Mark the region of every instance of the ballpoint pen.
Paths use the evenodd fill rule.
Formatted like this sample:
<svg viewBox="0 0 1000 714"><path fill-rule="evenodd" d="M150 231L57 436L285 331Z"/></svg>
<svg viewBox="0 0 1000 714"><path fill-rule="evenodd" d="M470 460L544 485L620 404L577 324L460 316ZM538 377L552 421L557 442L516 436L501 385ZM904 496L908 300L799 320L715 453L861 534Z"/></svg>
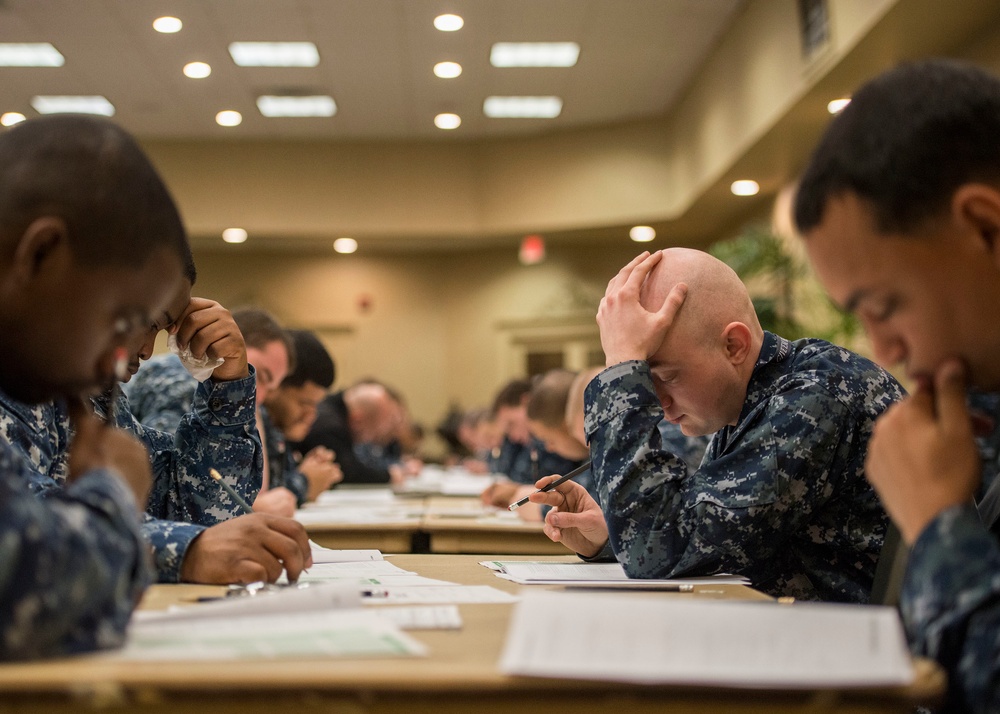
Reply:
<svg viewBox="0 0 1000 714"><path fill-rule="evenodd" d="M548 492L568 480L580 475L590 468L592 462L588 460L579 466L558 479L535 491L534 493ZM509 505L507 510L513 511L528 503L531 493L529 495Z"/></svg>

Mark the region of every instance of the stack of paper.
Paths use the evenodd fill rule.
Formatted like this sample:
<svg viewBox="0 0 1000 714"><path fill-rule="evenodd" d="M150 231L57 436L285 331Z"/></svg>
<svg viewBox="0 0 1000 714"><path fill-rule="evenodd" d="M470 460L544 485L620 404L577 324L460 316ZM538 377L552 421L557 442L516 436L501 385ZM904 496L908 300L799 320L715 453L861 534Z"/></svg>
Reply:
<svg viewBox="0 0 1000 714"><path fill-rule="evenodd" d="M412 495L478 496L492 483L496 475L473 474L460 467L454 467L446 469L440 466L429 464L424 466L420 473L416 476L407 480L396 488L397 493Z"/></svg>
<svg viewBox="0 0 1000 714"><path fill-rule="evenodd" d="M709 576L666 579L630 579L619 563L594 563L578 562L560 563L529 561L484 561L480 564L495 571L497 576L524 585L563 585L569 587L596 587L620 589L648 589L673 590L695 585L750 584L745 577L726 574Z"/></svg>
<svg viewBox="0 0 1000 714"><path fill-rule="evenodd" d="M897 613L893 608L826 604L779 604L669 598L636 599L623 594L588 594L539 591L528 593L516 608L500 664L501 670L510 674L635 682L785 688L896 686L912 683L914 673Z"/></svg>

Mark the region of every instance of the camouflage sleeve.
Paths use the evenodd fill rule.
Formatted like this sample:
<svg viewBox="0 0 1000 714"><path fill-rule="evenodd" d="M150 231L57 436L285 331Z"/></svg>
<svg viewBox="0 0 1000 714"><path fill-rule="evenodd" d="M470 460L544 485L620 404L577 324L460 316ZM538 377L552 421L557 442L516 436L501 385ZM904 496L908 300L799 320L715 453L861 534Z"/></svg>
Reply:
<svg viewBox="0 0 1000 714"><path fill-rule="evenodd" d="M177 429L183 417L191 410L198 382L189 374L179 361L159 361L153 360L137 373L130 384L123 385L123 389L130 399L139 400L141 407L137 409L140 415L141 423L157 431L172 433Z"/></svg>
<svg viewBox="0 0 1000 714"><path fill-rule="evenodd" d="M173 434L152 429L140 423L130 412L127 397L120 394L116 417L119 426L131 431L146 444L151 456L154 482L146 511L155 518L210 526L245 512L209 475L209 469L217 469L229 485L250 504L255 500L262 483L263 455L255 420L255 373L251 367L250 375L244 379L222 382L208 380L198 384L192 408L184 417Z"/></svg>
<svg viewBox="0 0 1000 714"><path fill-rule="evenodd" d="M158 583L181 583L181 570L188 547L206 528L205 526L151 518L147 513L142 524L142 533L149 542L152 548L154 564Z"/></svg>
<svg viewBox="0 0 1000 714"><path fill-rule="evenodd" d="M299 470L289 454L289 463L284 473L284 486L290 490L296 497L297 506L301 507L308 500L309 484L307 477Z"/></svg>
<svg viewBox="0 0 1000 714"><path fill-rule="evenodd" d="M111 473L99 470L89 472L60 492L54 490L41 500L26 488L28 466L4 444L0 449L0 577L0 659L15 660L57 656L121 646L128 619L149 579L147 545L140 535L133 498L125 485Z"/></svg>
<svg viewBox="0 0 1000 714"><path fill-rule="evenodd" d="M593 469L612 547L629 576L651 578L724 572L751 573L755 584L773 581L779 575L772 570L791 532L804 531L814 509L825 501L832 490L829 463L842 440L841 425L848 421L839 402L814 389L788 389L762 402L752 415L741 417L740 433L691 474L681 457L663 449L658 424L664 416L645 361L630 361L606 369L588 385L586 395L586 426L591 445ZM822 420L802 416L824 414Z"/></svg>
<svg viewBox="0 0 1000 714"><path fill-rule="evenodd" d="M948 509L924 529L912 548L901 595L900 608L914 653L935 659L946 669L949 687L947 711L1000 712L1000 545L981 523L975 509L971 506Z"/></svg>

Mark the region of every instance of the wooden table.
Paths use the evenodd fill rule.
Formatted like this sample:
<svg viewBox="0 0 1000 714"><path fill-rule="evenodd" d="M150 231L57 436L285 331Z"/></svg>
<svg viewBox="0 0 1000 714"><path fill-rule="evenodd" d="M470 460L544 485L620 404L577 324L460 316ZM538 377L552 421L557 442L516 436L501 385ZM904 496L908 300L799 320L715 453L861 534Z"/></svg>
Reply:
<svg viewBox="0 0 1000 714"><path fill-rule="evenodd" d="M919 680L908 688L846 691L803 691L733 690L699 687L671 687L502 676L495 668L506 634L511 605L460 605L464 626L461 631L421 631L410 633L430 647L429 657L400 660L293 660L141 663L117 661L113 657L93 656L44 663L0 666L0 711L35 712L73 712L99 707L102 712L138 711L147 714L205 711L220 714L259 712L311 712L410 714L430 713L457 714L504 712L543 712L547 714L605 714L609 711L710 713L723 712L781 713L786 712L909 712L915 704L932 700L944 691L942 672L928 662L918 662ZM390 557L391 562L425 576L469 584L484 584L515 593L521 587L495 577L472 556L400 555ZM220 592L219 587L155 585L144 601L144 606L161 608L176 600ZM695 594L633 593L636 597L697 597L769 599L743 586L712 585L697 588Z"/></svg>

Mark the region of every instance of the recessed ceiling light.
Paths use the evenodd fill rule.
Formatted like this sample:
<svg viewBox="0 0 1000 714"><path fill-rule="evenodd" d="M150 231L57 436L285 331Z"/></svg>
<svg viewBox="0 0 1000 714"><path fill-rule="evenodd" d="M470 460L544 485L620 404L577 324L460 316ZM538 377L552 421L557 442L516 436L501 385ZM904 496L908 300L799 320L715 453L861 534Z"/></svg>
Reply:
<svg viewBox="0 0 1000 714"><path fill-rule="evenodd" d="M756 181L750 180L736 180L731 185L731 191L734 195L741 196L751 196L756 195L759 191L759 185Z"/></svg>
<svg viewBox="0 0 1000 714"><path fill-rule="evenodd" d="M115 112L113 105L103 96L34 96L31 101L32 107L41 114L64 113L80 113L95 114L107 116L113 116Z"/></svg>
<svg viewBox="0 0 1000 714"><path fill-rule="evenodd" d="M439 129L450 130L458 128L461 124L461 119L459 115L452 113L442 113L435 116L434 123Z"/></svg>
<svg viewBox="0 0 1000 714"><path fill-rule="evenodd" d="M152 24L153 28L158 32L168 34L176 33L181 30L183 25L182 21L178 18L170 16L163 16L154 20Z"/></svg>
<svg viewBox="0 0 1000 714"><path fill-rule="evenodd" d="M562 101L559 97L551 96L489 96L484 102L483 111L486 116L493 118L555 118L561 113Z"/></svg>
<svg viewBox="0 0 1000 714"><path fill-rule="evenodd" d="M265 95L257 98L256 103L261 114L266 117L330 117L336 114L336 103L332 97L323 95L311 96L275 96Z"/></svg>
<svg viewBox="0 0 1000 714"><path fill-rule="evenodd" d="M211 73L211 66L204 62L192 62L187 64L183 68L183 73L188 77L198 79L208 77Z"/></svg>
<svg viewBox="0 0 1000 714"><path fill-rule="evenodd" d="M448 32L456 31L460 29L464 26L464 21L460 16L452 14L444 14L434 18L434 25L438 30Z"/></svg>
<svg viewBox="0 0 1000 714"><path fill-rule="evenodd" d="M441 62L434 65L433 71L436 76L442 78L454 78L460 76L462 72L462 68L461 65L455 62L447 61L445 62Z"/></svg>
<svg viewBox="0 0 1000 714"><path fill-rule="evenodd" d="M222 237L225 242L233 244L237 244L245 242L248 237L248 232L242 228L233 227L225 229L222 233Z"/></svg>
<svg viewBox="0 0 1000 714"><path fill-rule="evenodd" d="M21 122L25 121L26 117L22 113L16 112L7 112L0 115L0 123L4 126L12 126Z"/></svg>
<svg viewBox="0 0 1000 714"><path fill-rule="evenodd" d="M11 67L62 67L65 63L65 59L55 47L49 43L0 43L0 66Z"/></svg>
<svg viewBox="0 0 1000 714"><path fill-rule="evenodd" d="M341 237L334 241L333 246L335 251L342 254L348 254L356 252L358 245L357 241L355 239L348 237Z"/></svg>
<svg viewBox="0 0 1000 714"><path fill-rule="evenodd" d="M315 44L308 42L234 42L229 45L229 51L234 62L240 67L316 67L319 63L319 54Z"/></svg>
<svg viewBox="0 0 1000 714"><path fill-rule="evenodd" d="M495 67L570 67L576 64L579 56L580 46L576 43L570 42L545 43L541 42L528 42L524 43L496 43L492 45L490 56L491 65Z"/></svg>
<svg viewBox="0 0 1000 714"><path fill-rule="evenodd" d="M223 110L216 114L216 121L220 126L229 127L238 126L242 121L242 115L238 112L234 110Z"/></svg>
<svg viewBox="0 0 1000 714"><path fill-rule="evenodd" d="M827 106L828 112L831 114L837 114L849 104L851 100L850 98L839 98L829 102Z"/></svg>
<svg viewBox="0 0 1000 714"><path fill-rule="evenodd" d="M655 230L649 226L635 226L630 229L629 234L631 239L636 242L647 242L651 241L655 238L656 234Z"/></svg>

